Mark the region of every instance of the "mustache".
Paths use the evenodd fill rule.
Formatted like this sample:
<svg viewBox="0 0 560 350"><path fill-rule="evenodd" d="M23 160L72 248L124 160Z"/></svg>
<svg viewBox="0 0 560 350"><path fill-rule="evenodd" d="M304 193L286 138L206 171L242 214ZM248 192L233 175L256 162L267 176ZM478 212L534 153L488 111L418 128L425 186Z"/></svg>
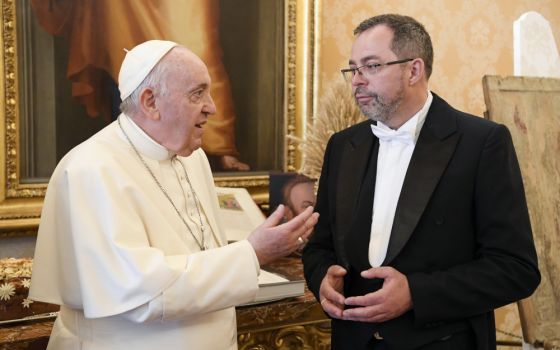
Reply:
<svg viewBox="0 0 560 350"><path fill-rule="evenodd" d="M363 87L358 87L354 92L354 97L357 98L357 95L371 97L376 97L377 95L376 93L369 91Z"/></svg>

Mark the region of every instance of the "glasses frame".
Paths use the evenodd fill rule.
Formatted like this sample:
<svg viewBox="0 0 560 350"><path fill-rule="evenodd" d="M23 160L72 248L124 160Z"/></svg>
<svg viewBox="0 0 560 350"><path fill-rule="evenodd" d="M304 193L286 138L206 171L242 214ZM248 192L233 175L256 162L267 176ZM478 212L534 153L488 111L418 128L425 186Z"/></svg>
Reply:
<svg viewBox="0 0 560 350"><path fill-rule="evenodd" d="M340 70L342 74L344 79L349 82L353 79L356 74L356 72L363 76L365 75L362 70L365 66L369 70L374 71L370 75L376 74L379 68L384 66L388 66L398 64L406 63L414 60L414 58L409 58L405 59L397 60L384 63L369 63L358 67L342 69ZM351 76L347 76L347 73L351 73Z"/></svg>

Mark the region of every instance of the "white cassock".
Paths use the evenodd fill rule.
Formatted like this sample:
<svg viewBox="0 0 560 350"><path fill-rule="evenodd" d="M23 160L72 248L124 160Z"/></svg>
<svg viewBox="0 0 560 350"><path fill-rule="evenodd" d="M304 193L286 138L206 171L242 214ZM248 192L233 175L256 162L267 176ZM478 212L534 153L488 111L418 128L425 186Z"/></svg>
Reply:
<svg viewBox="0 0 560 350"><path fill-rule="evenodd" d="M167 191L184 218L193 213L187 197L191 190L181 174L183 165L202 208L201 216L207 226L205 239L213 249L202 251L126 139L117 122L111 124L67 154L58 165L51 178L45 199L37 241L30 294L30 299L61 305L61 312L54 325L48 349L127 349L189 349L236 349L236 318L234 306L254 300L258 287L259 264L250 242L242 241L228 245L218 218L218 204L211 171L204 153L199 149L188 157L175 157L149 137L126 116L120 115L122 126L156 177ZM200 228L195 225L200 218L195 214L188 222L199 240Z"/></svg>

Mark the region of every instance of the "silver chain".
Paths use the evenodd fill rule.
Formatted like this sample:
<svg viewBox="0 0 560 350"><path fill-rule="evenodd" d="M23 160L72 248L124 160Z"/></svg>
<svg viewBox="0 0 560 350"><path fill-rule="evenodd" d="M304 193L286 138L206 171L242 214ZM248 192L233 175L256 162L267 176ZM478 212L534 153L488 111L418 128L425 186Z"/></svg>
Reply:
<svg viewBox="0 0 560 350"><path fill-rule="evenodd" d="M205 227L202 220L202 216L198 204L198 199L189 178L185 168L183 164L178 160L182 167L188 183L191 194L192 193L195 204L199 218L201 227L201 241L199 241L194 233L176 206L173 202L171 198L158 180L153 172L139 152L125 131L121 123L120 118L117 118L118 123L121 130L125 136L128 142L133 149L136 154L141 162L149 173L159 188L168 200L174 209L181 220L188 230L194 240L202 251L206 250L204 232Z"/></svg>

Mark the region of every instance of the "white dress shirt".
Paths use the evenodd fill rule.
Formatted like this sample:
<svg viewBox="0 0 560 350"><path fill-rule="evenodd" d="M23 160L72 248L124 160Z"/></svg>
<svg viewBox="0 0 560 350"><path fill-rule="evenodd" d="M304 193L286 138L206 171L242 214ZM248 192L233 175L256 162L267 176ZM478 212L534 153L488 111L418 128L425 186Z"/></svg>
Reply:
<svg viewBox="0 0 560 350"><path fill-rule="evenodd" d="M377 168L369 248L369 261L372 267L380 267L386 256L397 205L404 180L416 142L433 99L432 95L428 90L428 95L424 106L410 119L397 130L393 130L381 122L377 122L377 125L372 125L372 132L378 137L380 142L377 163Z"/></svg>

